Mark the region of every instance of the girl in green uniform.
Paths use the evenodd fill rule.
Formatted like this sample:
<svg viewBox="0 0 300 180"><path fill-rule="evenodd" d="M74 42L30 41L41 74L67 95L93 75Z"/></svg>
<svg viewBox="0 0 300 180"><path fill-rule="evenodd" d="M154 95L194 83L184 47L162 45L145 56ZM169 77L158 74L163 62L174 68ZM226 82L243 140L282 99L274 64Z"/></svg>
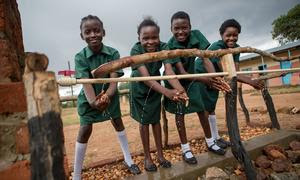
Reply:
<svg viewBox="0 0 300 180"><path fill-rule="evenodd" d="M168 89L162 86L159 81L132 82L130 85L130 114L132 118L140 123L140 128L139 128L145 156L144 165L146 171L156 171L157 169L156 165L154 164L150 154L149 135L149 125L152 125L153 133L157 150L158 159L160 166L167 168L171 167L171 163L163 157L160 118L161 104L161 94L165 95L168 99L178 100L180 99L184 101L188 99L183 88L180 84L178 80L170 80L169 82L173 87L175 89ZM131 50L131 55L135 55L164 50L168 50L168 47L166 43L160 42L159 34L160 28L151 18L145 18L140 24L137 30L139 42L136 43ZM147 76L159 76L162 65L161 61L157 62L153 62L145 64L142 64L132 67L132 77ZM174 74L170 63L166 64L169 60L164 61L166 72L166 74Z"/></svg>
<svg viewBox="0 0 300 180"><path fill-rule="evenodd" d="M208 49L210 50L214 50L231 48L235 48L240 46L236 43L238 40L238 36L241 31L241 26L236 20L232 19L227 19L229 20L224 21L219 30L222 40L213 43ZM231 145L226 141L219 137L216 121L216 117L215 112L216 104L218 99L219 91L217 90L206 88L208 89L200 89L203 96L205 107L209 113L209 117L208 117L211 130L213 138L219 143ZM263 81L253 80L248 76L242 75L238 75L237 80L243 83L249 84L250 85L257 89L263 88ZM219 58L212 58L210 59L214 66L216 72L222 72L222 69ZM200 59L196 59L196 72L201 73L206 72L202 65L203 61ZM234 54L233 57L236 66L236 70L239 71L239 60L240 54Z"/></svg>
<svg viewBox="0 0 300 180"><path fill-rule="evenodd" d="M166 111L175 114L176 125L180 137L182 150L182 154L184 161L190 164L196 164L197 162L196 158L193 155L188 144L186 135L184 119L184 115L190 113L197 112L199 119L204 131L205 135L205 139L209 150L215 153L223 155L225 154L225 150L219 147L214 140L211 135L210 129L207 117L199 89L201 84L198 81L210 84L211 86L212 78L195 78L191 79L186 79L180 81L187 93L189 98L189 104L187 108L175 102L165 98L164 104ZM199 30L191 30L190 18L188 14L182 11L179 11L172 16L171 21L171 29L173 36L168 43L170 49L187 49L196 48L202 50L206 49L210 44L207 40ZM187 58L179 58L181 60L174 65L176 75L177 74L194 74L194 63L195 57L189 57ZM205 58L205 67L211 71L213 71L213 66L209 60ZM166 83L166 87L169 87L168 83Z"/></svg>
<svg viewBox="0 0 300 180"><path fill-rule="evenodd" d="M117 83L110 83L108 84L87 84L83 85L83 88L78 96L77 107L78 113L80 117L80 127L75 147L75 158L73 179L77 180L81 178L81 172L86 149L88 140L92 131L92 123L101 122L108 120L110 120L118 134L119 141L124 155L124 165L134 174L140 173L138 166L134 164L129 151L128 142L125 132L124 126L121 117L119 98L117 91ZM95 69L102 64L119 58L119 54L117 50L102 43L102 40L105 34L102 21L96 16L89 15L81 19L80 29L81 31L81 38L88 44L85 48L75 55L75 60L76 78L92 78L91 71ZM122 71L119 71L108 74L107 77L116 77L124 75Z"/></svg>

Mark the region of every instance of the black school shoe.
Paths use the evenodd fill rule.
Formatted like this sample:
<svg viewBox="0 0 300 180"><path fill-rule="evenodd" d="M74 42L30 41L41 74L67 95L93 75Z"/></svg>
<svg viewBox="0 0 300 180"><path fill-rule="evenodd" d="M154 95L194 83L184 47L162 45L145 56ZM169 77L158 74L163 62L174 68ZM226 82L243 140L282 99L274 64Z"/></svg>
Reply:
<svg viewBox="0 0 300 180"><path fill-rule="evenodd" d="M149 172L153 172L157 171L157 166L155 164L151 164L151 165L147 167L145 163L144 164L144 169Z"/></svg>
<svg viewBox="0 0 300 180"><path fill-rule="evenodd" d="M140 169L139 168L136 164L132 164L130 167L124 160L123 162L124 166L133 174L136 175L141 173Z"/></svg>
<svg viewBox="0 0 300 180"><path fill-rule="evenodd" d="M226 152L227 151L222 148L220 146L218 150L213 149L212 147L216 145L217 146L218 146L216 141L213 142L215 143L210 146L207 146L208 150L216 154L221 155L225 155Z"/></svg>
<svg viewBox="0 0 300 180"><path fill-rule="evenodd" d="M166 160L161 162L160 161L159 165L164 168L170 168L172 165L170 161Z"/></svg>
<svg viewBox="0 0 300 180"><path fill-rule="evenodd" d="M182 154L183 159L186 163L191 164L197 164L197 160L194 156L190 158L188 158L186 157L186 153L190 152L192 151L186 151L186 152Z"/></svg>
<svg viewBox="0 0 300 180"><path fill-rule="evenodd" d="M216 144L220 147L224 149L226 149L226 148L231 146L231 143L230 142L223 139L224 138L220 138L216 140Z"/></svg>

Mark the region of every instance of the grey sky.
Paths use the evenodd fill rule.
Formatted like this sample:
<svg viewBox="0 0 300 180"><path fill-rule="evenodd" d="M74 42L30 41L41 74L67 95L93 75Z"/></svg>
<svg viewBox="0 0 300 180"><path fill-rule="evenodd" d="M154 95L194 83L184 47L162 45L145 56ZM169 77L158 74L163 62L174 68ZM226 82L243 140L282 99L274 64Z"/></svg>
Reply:
<svg viewBox="0 0 300 180"><path fill-rule="evenodd" d="M177 11L182 10L187 12L191 16L192 29L199 29L207 38L212 43L220 38L218 31L219 27L223 21L229 18L234 18L239 21L242 26L242 33L240 34L238 43L242 46L251 46L262 49L266 49L278 46L277 42L272 40L271 33L272 28L271 24L274 19L283 14L287 13L288 10L298 4L300 0L252 0L248 1L244 0L153 0L149 1L141 0L61 0L29 0L31 1L18 0L19 8L22 23L25 51L43 52L50 58L49 70L55 71L67 69L67 61L71 61L71 68L74 69L74 55L87 45L81 39L79 26L81 18L89 14L97 15L103 21L106 32L104 43L119 50L121 56L125 56L129 55L130 49L137 40L136 26L142 21L143 17L150 15L157 21L161 28L160 37L162 41L167 41L171 37L170 26L170 17Z"/></svg>

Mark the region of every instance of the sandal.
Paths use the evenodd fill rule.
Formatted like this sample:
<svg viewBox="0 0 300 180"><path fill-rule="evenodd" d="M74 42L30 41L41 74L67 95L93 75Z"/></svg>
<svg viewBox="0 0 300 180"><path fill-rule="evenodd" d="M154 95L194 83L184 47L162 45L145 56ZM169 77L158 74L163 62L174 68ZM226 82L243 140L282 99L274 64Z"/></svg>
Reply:
<svg viewBox="0 0 300 180"><path fill-rule="evenodd" d="M130 167L124 160L123 162L124 166L133 174L136 175L141 173L140 169L139 168L136 164L132 164Z"/></svg>
<svg viewBox="0 0 300 180"><path fill-rule="evenodd" d="M184 153L182 155L184 161L189 164L197 164L197 160L194 156L190 158L188 158L186 157L186 153L190 152L193 153L190 151L191 150L187 151Z"/></svg>

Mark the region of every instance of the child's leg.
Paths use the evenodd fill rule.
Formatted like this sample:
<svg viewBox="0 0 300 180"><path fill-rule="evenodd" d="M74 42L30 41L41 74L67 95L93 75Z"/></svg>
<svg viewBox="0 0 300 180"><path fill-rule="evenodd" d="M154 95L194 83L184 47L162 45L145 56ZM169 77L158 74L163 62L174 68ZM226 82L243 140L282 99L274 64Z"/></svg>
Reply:
<svg viewBox="0 0 300 180"><path fill-rule="evenodd" d="M150 154L150 150L149 135L149 125L146 125L140 124L139 129L140 130L140 134L143 146L144 153L145 159L145 169L151 171L156 171L156 167L155 164L154 164Z"/></svg>
<svg viewBox="0 0 300 180"><path fill-rule="evenodd" d="M111 120L111 122L117 132L119 141L124 157L124 159L128 166L132 166L130 165L134 164L131 156L130 153L128 142L128 141L125 130L123 123L121 118L118 118Z"/></svg>
<svg viewBox="0 0 300 180"><path fill-rule="evenodd" d="M196 164L197 162L196 158L193 155L190 148L189 144L187 142L186 132L184 119L184 115L175 114L175 118L177 130L178 131L181 143L182 152L183 154L183 158L187 163L192 164Z"/></svg>
<svg viewBox="0 0 300 180"><path fill-rule="evenodd" d="M157 148L158 156L158 160L161 166L165 168L167 168L171 167L171 163L164 158L162 147L162 142L161 129L161 125L159 121L158 123L152 124L152 128L155 142Z"/></svg>
<svg viewBox="0 0 300 180"><path fill-rule="evenodd" d="M117 118L112 120L111 121L111 122L117 132L120 145L123 153L125 164L125 165L129 170L130 172L134 174L138 174L141 173L141 172L137 165L135 165L132 159L129 148L128 141L126 134L125 129L123 122L121 118Z"/></svg>
<svg viewBox="0 0 300 180"><path fill-rule="evenodd" d="M75 155L74 166L74 170L73 179L76 180L80 180L81 178L81 174L83 163L87 145L87 143L92 131L92 125L81 125L79 131L76 144L75 147Z"/></svg>
<svg viewBox="0 0 300 180"><path fill-rule="evenodd" d="M212 137L215 139L219 139L220 137L218 133L218 129L216 121L216 116L214 111L210 112L209 113L208 119L211 131Z"/></svg>
<svg viewBox="0 0 300 180"><path fill-rule="evenodd" d="M203 111L204 112L197 112L197 114L199 118L201 124L204 132L205 134L205 139L209 150L213 152L221 155L225 154L225 153L224 149L220 148L217 144L214 138L213 139L210 130L210 128L208 120L208 113Z"/></svg>
<svg viewBox="0 0 300 180"><path fill-rule="evenodd" d="M226 141L219 136L217 124L216 120L216 116L214 111L213 111L209 113L208 119L211 131L212 137L216 140L217 140L219 146L223 148L228 148L226 147L230 146L230 142Z"/></svg>

